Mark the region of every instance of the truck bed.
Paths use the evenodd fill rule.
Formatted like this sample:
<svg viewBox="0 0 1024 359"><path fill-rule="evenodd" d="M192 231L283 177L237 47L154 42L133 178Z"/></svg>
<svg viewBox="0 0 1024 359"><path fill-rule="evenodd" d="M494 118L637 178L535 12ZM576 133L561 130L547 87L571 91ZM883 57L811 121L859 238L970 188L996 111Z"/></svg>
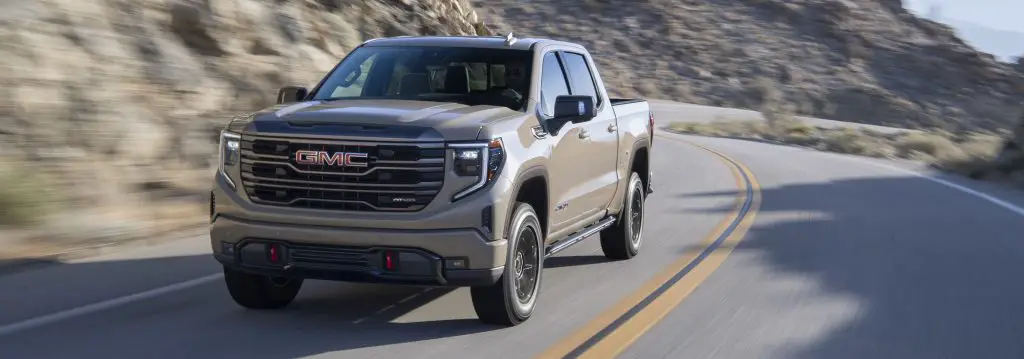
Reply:
<svg viewBox="0 0 1024 359"><path fill-rule="evenodd" d="M653 118L649 103L643 99L634 99L610 98L613 113L616 115L619 128L629 128L648 127L648 131L652 132L649 134L653 136Z"/></svg>
<svg viewBox="0 0 1024 359"><path fill-rule="evenodd" d="M610 103L611 101L612 106L621 105L640 102L645 102L647 101L643 99L621 98L610 98Z"/></svg>
<svg viewBox="0 0 1024 359"><path fill-rule="evenodd" d="M650 109L649 105L645 99L633 99L609 98L614 112L618 118L620 124L635 121L646 124L648 117L648 113Z"/></svg>

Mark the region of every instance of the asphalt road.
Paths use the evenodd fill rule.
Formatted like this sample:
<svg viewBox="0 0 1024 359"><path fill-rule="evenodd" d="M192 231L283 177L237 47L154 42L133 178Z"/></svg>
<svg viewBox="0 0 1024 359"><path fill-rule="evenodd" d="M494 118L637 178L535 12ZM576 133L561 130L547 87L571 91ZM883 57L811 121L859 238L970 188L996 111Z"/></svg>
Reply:
<svg viewBox="0 0 1024 359"><path fill-rule="evenodd" d="M725 108L685 103L666 100L648 100L657 111L656 116L660 118L660 113L664 111L672 115L674 120L700 123L730 121L761 121L765 120L762 114L758 111L730 108ZM882 133L918 132L914 130L901 128L839 121L803 116L793 116L806 124L822 128L848 128L870 130Z"/></svg>
<svg viewBox="0 0 1024 359"><path fill-rule="evenodd" d="M538 311L529 322L514 328L489 327L476 322L467 289L454 290L308 282L292 307L280 312L249 312L238 307L229 299L205 238L190 238L157 246L0 276L0 358L195 358L206 357L289 358L299 357L376 358L532 358L570 348L619 315L686 263L725 229L730 235L648 305L601 338L586 355L633 358L1024 358L1024 219L1024 193L949 178L945 184L917 176L892 163L745 141L664 135L655 140L655 194L648 200L643 249L633 261L609 262L601 256L598 241L591 239L548 260ZM683 139L719 151L743 166L733 167L714 154L676 140ZM737 186L749 168L751 191ZM737 204L748 204L746 215L737 218ZM736 219L740 225L722 227Z"/></svg>

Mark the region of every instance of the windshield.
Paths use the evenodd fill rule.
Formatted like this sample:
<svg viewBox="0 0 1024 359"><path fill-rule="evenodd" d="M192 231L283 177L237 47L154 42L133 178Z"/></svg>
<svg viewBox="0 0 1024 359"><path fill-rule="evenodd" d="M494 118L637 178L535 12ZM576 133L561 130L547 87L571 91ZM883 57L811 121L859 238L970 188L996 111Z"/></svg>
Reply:
<svg viewBox="0 0 1024 359"><path fill-rule="evenodd" d="M362 47L353 51L329 77L313 96L313 100L366 99L400 99L459 103L469 105L487 105L502 106L519 111L523 110L529 86L532 53L526 50L443 47L402 47Z"/></svg>

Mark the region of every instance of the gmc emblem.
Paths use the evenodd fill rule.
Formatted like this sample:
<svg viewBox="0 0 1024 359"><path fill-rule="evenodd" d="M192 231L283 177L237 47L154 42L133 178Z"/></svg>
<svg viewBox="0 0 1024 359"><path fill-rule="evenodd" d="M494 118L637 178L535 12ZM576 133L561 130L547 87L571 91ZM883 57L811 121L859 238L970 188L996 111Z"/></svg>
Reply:
<svg viewBox="0 0 1024 359"><path fill-rule="evenodd" d="M300 150L295 153L295 160L297 164L308 165L322 165L346 167L367 167L369 163L365 162L369 155L365 153L356 153L338 152L330 153L326 151Z"/></svg>

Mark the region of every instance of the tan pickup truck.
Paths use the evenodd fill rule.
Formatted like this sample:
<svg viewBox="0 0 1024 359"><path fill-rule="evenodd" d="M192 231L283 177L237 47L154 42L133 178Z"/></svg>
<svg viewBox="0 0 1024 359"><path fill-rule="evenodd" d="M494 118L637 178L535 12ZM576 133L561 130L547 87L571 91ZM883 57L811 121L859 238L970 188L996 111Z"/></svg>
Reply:
<svg viewBox="0 0 1024 359"><path fill-rule="evenodd" d="M223 265L227 288L238 305L254 309L279 309L293 301L305 279L439 286L469 286L477 317L485 322L509 326L525 321L534 313L545 258L598 233L606 257L625 260L637 255L641 242L645 198L651 191L650 153L653 139L653 114L645 100L610 98L589 52L578 44L542 39L517 39L511 34L503 37L401 37L370 40L353 50L311 90L300 87L281 88L277 105L233 119L221 133L219 166L210 196L211 238L214 257Z"/></svg>

